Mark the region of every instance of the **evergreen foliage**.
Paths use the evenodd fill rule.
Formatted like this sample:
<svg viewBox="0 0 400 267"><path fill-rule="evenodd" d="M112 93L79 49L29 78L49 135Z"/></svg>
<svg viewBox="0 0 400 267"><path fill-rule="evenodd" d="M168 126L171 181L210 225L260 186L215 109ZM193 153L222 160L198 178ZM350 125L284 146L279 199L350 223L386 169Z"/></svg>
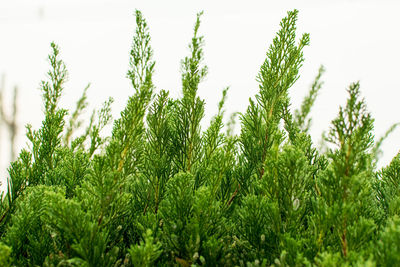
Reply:
<svg viewBox="0 0 400 267"><path fill-rule="evenodd" d="M340 266L396 266L400 264L400 153L387 167L377 170L376 165L381 143L397 125L390 128L385 136L374 143L373 120L361 96L359 82L349 85L347 103L339 111L326 138L330 145L328 151L317 151L308 132L311 125L310 112L322 83L322 66L299 110L291 110L289 90L298 79L303 61L303 49L309 45L309 34L304 34L296 41L296 25L298 10L287 13L258 73L259 90L254 99L250 99L247 111L240 115L241 131L239 135L232 134L236 115L224 126L224 109L228 88L223 89L217 112L206 129L201 129L205 103L197 94L208 68L203 62L204 37L199 34L201 12L197 15L188 55L181 61L182 81L182 98L172 99L166 90L157 91L152 79L155 66L148 26L141 13L136 10L136 32L133 39L127 77L132 82L133 92L119 118L114 121L111 137L102 137L102 129L111 122L111 97L99 111L94 111L86 130L79 136L75 135L84 122L79 117L87 106L86 87L67 123L68 111L59 107L67 72L57 45L51 44L49 80L41 83L45 117L40 129L34 130L28 124L27 135L30 144L9 167L8 190L2 196L0 204L0 266Z"/></svg>

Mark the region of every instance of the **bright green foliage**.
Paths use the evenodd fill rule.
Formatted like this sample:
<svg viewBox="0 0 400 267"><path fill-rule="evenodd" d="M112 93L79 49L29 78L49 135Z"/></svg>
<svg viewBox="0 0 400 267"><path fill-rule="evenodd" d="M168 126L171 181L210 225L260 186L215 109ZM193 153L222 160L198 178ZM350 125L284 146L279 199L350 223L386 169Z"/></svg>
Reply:
<svg viewBox="0 0 400 267"><path fill-rule="evenodd" d="M111 121L111 97L98 111L94 111L83 134L77 136L77 130L83 126L80 116L87 106L86 88L66 123L67 110L58 107L68 73L56 45L51 43L49 80L41 85L45 113L41 129L35 130L28 126L27 136L30 144L9 167L8 189L0 200L0 266L395 266L400 265L400 155L396 156L388 167L376 171L381 143L398 124L393 125L379 141L374 143L373 120L360 96L360 83L350 84L346 106L341 107L326 139L329 149L321 152L315 147L308 132L311 126L310 112L321 86L322 66L299 110L291 111L289 91L298 78L303 61L303 49L309 45L309 34L304 34L296 41L296 25L298 10L288 12L283 20L257 76L259 90L246 111L240 115L241 135L234 135L236 112L225 126L224 108L229 88L223 89L217 112L205 130L201 129L205 101L198 96L201 82L207 74L207 67L203 62L204 39L199 33L201 13L197 15L188 55L182 61L182 97L173 100L165 90L156 91L153 79L155 65L148 26L141 13L136 11L136 29L131 48L127 77L131 82L133 91L120 115L114 122L111 136L103 137L102 131Z"/></svg>
<svg viewBox="0 0 400 267"><path fill-rule="evenodd" d="M393 216L400 216L400 154L395 156L390 165L382 169L377 175L379 178L375 184L378 192L379 205L380 205L384 213L385 219L389 218Z"/></svg>
<svg viewBox="0 0 400 267"><path fill-rule="evenodd" d="M378 264L382 266L396 266L400 261L400 218L396 215L389 219L387 224L380 234L380 237L377 244L378 248L375 252L376 259Z"/></svg>
<svg viewBox="0 0 400 267"><path fill-rule="evenodd" d="M0 265L6 267L11 266L11 262L10 264L11 258L10 259L11 252L11 248L7 246L2 243L0 243Z"/></svg>
<svg viewBox="0 0 400 267"><path fill-rule="evenodd" d="M173 126L172 139L174 154L174 163L178 171L192 171L192 167L197 164L200 158L201 142L201 134L200 123L204 113L204 101L197 96L197 92L199 84L207 74L207 67L202 67L201 63L203 55L203 37L197 35L200 24L200 17L202 13L198 13L194 29L194 35L189 46L190 52L190 57L186 57L181 63L182 73L182 85L183 97L175 102L173 114Z"/></svg>
<svg viewBox="0 0 400 267"><path fill-rule="evenodd" d="M70 199L65 199L64 194L57 194L50 192L47 195L49 205L47 209L46 215L49 226L53 231L53 237L59 239L60 243L66 246L64 250L70 258L68 261L81 266L110 266L114 265L118 251L117 246L109 250L107 245L109 234L107 229L102 229L98 223L91 218L90 213L86 213L78 201Z"/></svg>
<svg viewBox="0 0 400 267"><path fill-rule="evenodd" d="M155 260L161 255L162 251L160 250L161 246L159 242L155 244L154 243L154 239L152 235L152 232L149 228L144 236L144 242L142 242L133 246L129 249L129 254L131 255L132 263L134 266L143 267L148 267L153 266Z"/></svg>
<svg viewBox="0 0 400 267"><path fill-rule="evenodd" d="M66 110L58 108L58 103L67 77L67 73L65 65L59 58L59 49L53 42L51 45L53 51L49 58L51 69L48 73L51 82L42 82L41 87L43 93L43 97L45 109L45 118L42 124L42 128L37 131L32 131L30 126L27 127L28 130L27 135L32 144L32 153L33 159L32 174L29 178L28 183L32 185L41 184L52 184L48 180L46 176L49 172L53 171L57 164L56 159L56 149L60 146L61 140L61 134L65 123L64 118L67 112Z"/></svg>
<svg viewBox="0 0 400 267"><path fill-rule="evenodd" d="M135 173L142 162L143 142L142 138L145 131L143 121L147 107L152 97L153 89L152 76L155 64L152 60L152 50L150 46L150 38L147 25L139 11L136 11L136 22L137 24L136 35L133 39L133 43L130 55L130 69L126 75L131 81L135 92L133 96L129 97L126 108L121 113L121 118L115 121L110 143L106 149L106 154L111 163L111 168L113 171L122 172L126 175Z"/></svg>
<svg viewBox="0 0 400 267"><path fill-rule="evenodd" d="M256 102L250 99L250 104L246 113L242 115L241 119L242 123L242 129L240 137L241 146L243 153L243 168L240 179L245 190L250 190L249 185L254 178L261 179L264 174L265 169L263 165L266 159L268 151L275 146L279 146L283 141L283 132L278 128L283 116L284 109L288 107L289 103L288 90L294 83L299 78L298 73L303 61L303 48L309 44L309 38L308 34L304 34L300 40L298 45L295 44L296 30L297 11L292 12L288 12L288 16L282 20L281 27L267 53L267 57L261 68L257 78L260 90L256 97Z"/></svg>
<svg viewBox="0 0 400 267"><path fill-rule="evenodd" d="M25 190L24 194L18 202L16 210L13 215L5 236L5 241L12 249L12 255L15 261L19 265L30 265L41 264L49 253L54 252L52 236L50 231L46 226L44 215L46 211L46 207L45 195L48 190L57 190L57 187L36 186Z"/></svg>

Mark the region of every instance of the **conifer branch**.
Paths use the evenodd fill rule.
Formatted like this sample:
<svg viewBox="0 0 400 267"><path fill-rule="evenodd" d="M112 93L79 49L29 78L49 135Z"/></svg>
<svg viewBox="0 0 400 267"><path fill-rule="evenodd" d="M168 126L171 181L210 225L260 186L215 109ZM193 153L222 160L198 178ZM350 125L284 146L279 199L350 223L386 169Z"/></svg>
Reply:
<svg viewBox="0 0 400 267"><path fill-rule="evenodd" d="M135 93L128 99L128 103L126 107L121 113L121 118L114 123L113 135L110 146L108 148L108 154L113 155L117 155L118 161L113 168L118 172L122 172L126 165L126 171L130 172L134 172L136 167L140 164L143 147L141 139L144 133L144 124L143 120L145 115L146 110L152 97L154 87L152 79L155 64L152 60L153 53L150 44L150 39L149 30L147 24L140 11L136 10L136 34L133 39L132 47L130 53L130 59L129 64L130 68L127 73L127 77L131 80Z"/></svg>
<svg viewBox="0 0 400 267"><path fill-rule="evenodd" d="M67 71L64 62L59 57L59 48L55 43L51 43L52 52L49 56L50 68L48 75L49 81L42 81L41 83L42 97L45 109L45 117L42 123L42 127L37 131L33 131L30 125L27 126L27 136L32 144L32 154L34 158L33 168L29 183L33 185L36 184L45 184L45 175L47 171L54 170L56 164L55 159L57 149L61 143L61 135L65 123L64 118L67 113L66 110L57 108L63 90L63 86L67 78Z"/></svg>
<svg viewBox="0 0 400 267"><path fill-rule="evenodd" d="M257 102L251 101L246 113L241 116L242 126L241 141L244 154L248 162L248 168L257 173L257 176L261 179L264 173L264 169L263 165L268 151L274 143L280 143L281 135L278 128L280 122L282 118L284 108L288 106L289 99L288 94L288 89L296 82L299 77L298 72L304 60L302 51L305 46L309 45L309 34L303 34L297 46L295 44L296 32L296 24L298 11L294 10L285 17L280 24L281 28L274 39L267 53L267 57L261 67L257 79L260 89L256 97Z"/></svg>
<svg viewBox="0 0 400 267"><path fill-rule="evenodd" d="M90 86L90 84L88 84L84 89L82 94L81 96L76 103L76 106L70 118L66 132L64 136L64 140L63 141L65 145L68 145L75 130L79 129L82 124L83 120L79 120L79 117L84 111L88 105L87 96L87 91Z"/></svg>
<svg viewBox="0 0 400 267"><path fill-rule="evenodd" d="M200 18L204 12L199 12L196 21L194 28L194 32L190 45L189 43L190 56L188 56L181 62L182 76L182 84L183 98L177 101L174 118L175 123L174 128L174 145L178 156L175 157L175 163L180 171L191 171L194 164L196 164L200 157L201 134L200 123L204 115L204 101L197 96L197 92L199 84L205 77L208 71L207 66L202 66L203 56L203 47L204 43L203 36L198 36L198 32L200 25Z"/></svg>
<svg viewBox="0 0 400 267"><path fill-rule="evenodd" d="M227 89L223 90L217 113L211 120L209 127L202 131L200 124L204 114L204 101L198 95L199 84L208 72L203 62L203 37L199 35L201 12L197 15L188 55L182 61L182 98L174 100L163 89L153 98L155 88L153 81L154 63L147 24L140 11L136 11L136 31L133 38L127 75L132 84L133 92L119 118L114 123L111 136L102 138L101 131L111 120L111 98L99 110L93 112L85 133L74 140L73 133L81 124L79 116L87 104L85 89L64 131L66 111L58 106L67 74L57 46L51 43L49 81L43 81L41 87L45 113L41 129L34 130L28 125L27 136L31 144L30 152L24 149L8 168L7 194L0 198L0 266L167 266L171 265L198 266L399 266L400 220L400 154L396 156L388 167L375 172L377 155L382 141L398 124L393 125L379 141L374 144L373 121L360 94L360 83L351 84L348 89L348 99L333 122L327 140L333 146L322 154L316 149L308 132L310 124L309 113L321 86L322 67L300 109L292 113L288 91L299 77L299 70L304 61L303 49L310 42L307 33L296 42L296 24L298 11L294 9L283 20L257 76L259 91L240 118L242 129L239 137L233 133L234 115L229 121L226 133L222 132Z"/></svg>
<svg viewBox="0 0 400 267"><path fill-rule="evenodd" d="M313 82L307 96L304 98L300 108L300 110L295 110L294 115L294 119L296 123L301 130L305 132L308 132L310 128L311 124L311 118L307 118L315 101L320 90L323 84L321 80L321 78L324 72L325 72L325 68L321 65L318 71L318 73Z"/></svg>
<svg viewBox="0 0 400 267"><path fill-rule="evenodd" d="M375 144L372 150L372 155L374 156L374 160L376 163L379 159L381 152L382 154L381 148L383 143L390 135L390 134L394 132L400 124L400 123L395 123L389 127L386 131L383 136L381 136Z"/></svg>

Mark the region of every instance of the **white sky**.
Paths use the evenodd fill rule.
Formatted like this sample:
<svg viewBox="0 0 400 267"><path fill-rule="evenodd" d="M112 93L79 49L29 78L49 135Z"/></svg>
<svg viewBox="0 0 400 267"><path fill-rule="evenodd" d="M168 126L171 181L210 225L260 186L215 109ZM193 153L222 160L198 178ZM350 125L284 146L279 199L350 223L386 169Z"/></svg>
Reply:
<svg viewBox="0 0 400 267"><path fill-rule="evenodd" d="M400 1L345 0L247 1L171 1L131 1L25 0L0 0L0 73L6 73L6 85L5 98L10 101L13 85L20 87L18 120L19 124L18 148L26 147L24 124L31 123L37 130L43 118L39 86L40 81L46 78L48 67L47 56L50 51L50 42L54 41L60 46L62 59L66 62L70 74L61 105L66 108L73 108L84 87L90 82L89 99L92 108L99 107L110 95L115 99L113 110L114 118L118 117L132 91L126 76L131 40L135 29L134 14L135 8L142 11L149 25L156 63L155 83L158 89L167 89L174 98L180 96L180 60L189 53L187 47L191 37L196 13L204 9L201 32L205 37L205 62L209 67L209 74L198 93L207 100L205 124L215 112L223 87L230 86L227 103L227 118L231 112L246 110L249 97L253 97L258 89L255 78L281 20L288 10L299 9L298 35L307 31L311 37L311 46L305 49L305 61L299 80L290 92L294 109L299 106L321 64L328 70L323 78L325 82L312 113L313 119L312 135L314 142L318 143L322 131L329 129L330 122L337 114L339 104L344 104L346 97L346 89L351 82L360 80L362 93L374 118L377 137L381 136L391 124L400 121L398 101L400 85L398 61L400 62L398 13ZM385 154L380 164L387 164L400 148L400 129L387 140L383 147ZM5 169L9 146L6 134L3 130L0 146L1 169Z"/></svg>

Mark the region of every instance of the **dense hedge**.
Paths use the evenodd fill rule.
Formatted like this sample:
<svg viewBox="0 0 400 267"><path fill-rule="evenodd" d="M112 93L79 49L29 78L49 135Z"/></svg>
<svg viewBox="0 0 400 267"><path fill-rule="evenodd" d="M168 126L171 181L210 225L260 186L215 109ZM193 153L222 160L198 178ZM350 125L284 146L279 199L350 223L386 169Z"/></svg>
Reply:
<svg viewBox="0 0 400 267"><path fill-rule="evenodd" d="M26 128L31 147L21 152L18 158L9 168L8 191L3 195L0 207L0 266L282 266L376 266L400 266L400 156L396 156L387 168L375 170L381 141L374 143L373 121L360 94L360 85L356 83L349 85L347 104L341 108L325 139L328 148L323 152L316 149L308 132L310 125L309 113L321 85L322 68L299 110L292 111L288 91L298 78L303 59L303 50L309 43L309 35L304 33L297 42L295 37L297 10L287 13L258 73L259 91L244 113L239 116L241 135L233 135L234 115L227 125L223 126L224 106L227 90L223 90L217 113L206 130L200 128L205 102L197 96L198 85L207 74L207 68L203 63L203 37L198 35L201 13L197 18L189 47L190 53L182 62L182 97L174 100L163 90L156 92L152 79L155 64L152 58L148 28L140 11L136 12L136 33L133 40L127 77L131 80L134 91L120 117L114 121L112 135L105 138L99 133L111 121L110 110L112 100L107 101L100 110L94 113L87 128L77 135L82 122L79 117L87 106L86 88L73 113L58 106L67 74L64 63L60 60L58 47L52 43L48 80L41 84L45 112L41 129Z"/></svg>

